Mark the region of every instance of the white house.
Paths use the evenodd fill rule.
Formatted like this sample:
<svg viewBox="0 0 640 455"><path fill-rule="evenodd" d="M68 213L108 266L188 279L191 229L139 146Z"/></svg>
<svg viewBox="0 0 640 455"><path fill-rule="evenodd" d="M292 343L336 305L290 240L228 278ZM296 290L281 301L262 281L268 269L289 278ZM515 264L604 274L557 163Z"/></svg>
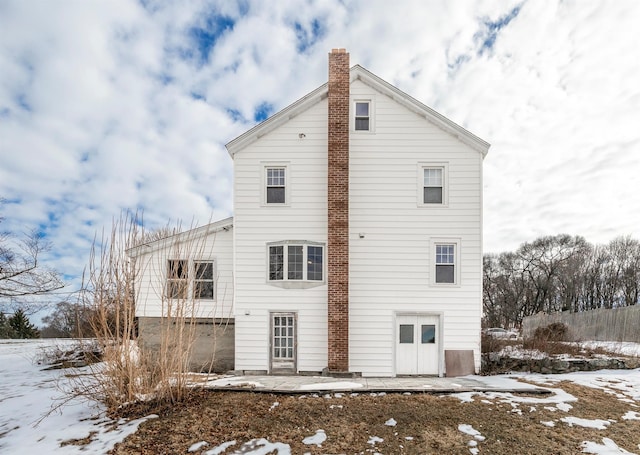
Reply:
<svg viewBox="0 0 640 455"><path fill-rule="evenodd" d="M140 335L143 341L154 318L162 317L161 299L151 296L168 287L167 276L181 259L194 279L198 261L210 260L215 266L212 286L215 292L198 317L215 321L207 326L215 331L222 323L234 328L234 369L246 373L307 373L360 374L364 376L439 375L461 370L454 360L465 359L461 372L480 369L480 328L482 301L482 166L489 144L358 65L349 68L349 53L335 48L329 55L329 81L226 145L234 163L234 217L200 230L215 240L206 251L192 258L173 256L158 241L134 252L141 260L158 264L144 275L139 292Z"/></svg>

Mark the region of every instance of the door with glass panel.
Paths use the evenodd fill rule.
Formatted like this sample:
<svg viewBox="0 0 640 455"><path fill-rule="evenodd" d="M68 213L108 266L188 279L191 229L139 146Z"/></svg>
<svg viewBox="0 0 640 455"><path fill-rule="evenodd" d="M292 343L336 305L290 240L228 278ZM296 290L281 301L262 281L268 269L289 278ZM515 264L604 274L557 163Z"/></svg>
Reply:
<svg viewBox="0 0 640 455"><path fill-rule="evenodd" d="M297 340L296 313L273 312L270 317L271 321L270 353L271 374L283 373L281 374L296 373L296 354Z"/></svg>
<svg viewBox="0 0 640 455"><path fill-rule="evenodd" d="M397 315L396 320L396 374L403 375L439 375L439 358L440 354L439 343L439 315Z"/></svg>

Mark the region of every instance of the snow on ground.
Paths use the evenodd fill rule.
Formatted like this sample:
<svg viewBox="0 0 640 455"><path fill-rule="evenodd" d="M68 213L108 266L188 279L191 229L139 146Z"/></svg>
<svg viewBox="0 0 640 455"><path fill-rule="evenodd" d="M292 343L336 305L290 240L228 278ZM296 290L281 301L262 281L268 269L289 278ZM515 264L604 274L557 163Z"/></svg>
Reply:
<svg viewBox="0 0 640 455"><path fill-rule="evenodd" d="M73 399L61 408L51 412L53 407L64 398L64 392L57 386L64 370L46 371L35 362L43 350L51 346L52 340L0 340L0 453L15 454L21 453L58 454L104 454L116 444L137 430L138 426L144 419L127 422L114 420L104 417L104 407L79 399ZM82 446L69 445L61 446L62 441L87 438L92 434L92 440L88 445ZM61 345L68 344L70 340L58 340Z"/></svg>
<svg viewBox="0 0 640 455"><path fill-rule="evenodd" d="M51 347L52 340L0 340L0 453L83 454L104 454L129 435L135 432L141 422L154 416L127 422L107 418L101 405L74 398L61 408L51 411L65 396L59 385L65 370L47 371L35 362L42 350ZM483 383L494 389L517 389L526 386L514 380L520 378L547 387L552 393L547 396L533 397L495 391L461 393L453 395L464 401L478 400L489 405L497 400L510 404L514 413L535 412L538 407L558 412L558 419L539 422L543 426L578 425L603 429L615 423L607 420L578 418L570 415L575 397L554 386L561 381L570 381L580 385L599 389L628 404L631 409L625 414L620 416L620 420L640 420L640 370L602 370L558 375L528 374L524 373L481 378ZM251 455L274 453L286 455L292 452L287 444L262 438L242 443L229 441L207 450L205 455L218 455L226 453L228 449ZM620 448L610 439L602 437L601 441L584 441L583 453L603 455L629 453ZM480 452L478 443L484 440L483 436L469 425L461 423L457 429L469 436L468 447L472 455ZM332 390L357 388L363 385L350 382L332 382L322 384L310 383L307 387L316 391L320 385ZM261 387L259 383L236 378L223 378L216 381L240 387ZM305 444L320 445L330 436L319 430L305 439ZM60 445L65 441L86 438L91 441L85 445ZM369 434L369 445L374 446L383 439ZM201 441L194 451L210 445L207 441ZM629 352L635 346L615 343ZM398 423L389 416L386 425ZM57 343L69 343L68 339ZM373 396L383 396L381 392ZM271 406L276 409L277 402Z"/></svg>

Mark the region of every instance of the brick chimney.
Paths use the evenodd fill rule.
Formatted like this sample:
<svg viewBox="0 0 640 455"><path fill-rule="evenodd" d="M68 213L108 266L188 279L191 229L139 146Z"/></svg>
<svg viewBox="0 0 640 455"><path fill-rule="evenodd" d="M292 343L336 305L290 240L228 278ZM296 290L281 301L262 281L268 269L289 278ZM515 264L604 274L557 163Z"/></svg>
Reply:
<svg viewBox="0 0 640 455"><path fill-rule="evenodd" d="M333 49L329 55L328 100L328 246L327 250L328 262L328 368L330 372L349 372L349 366L349 195L349 131L350 79L349 54L343 49Z"/></svg>

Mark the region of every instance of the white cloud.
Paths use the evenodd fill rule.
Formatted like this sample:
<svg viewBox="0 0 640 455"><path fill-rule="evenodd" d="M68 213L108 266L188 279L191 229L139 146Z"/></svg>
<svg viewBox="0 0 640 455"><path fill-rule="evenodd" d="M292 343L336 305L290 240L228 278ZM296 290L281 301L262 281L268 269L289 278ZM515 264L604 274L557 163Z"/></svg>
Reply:
<svg viewBox="0 0 640 455"><path fill-rule="evenodd" d="M635 47L639 37L640 7L632 0L571 2L527 1L402 1L390 8L385 0L342 3L336 0L267 2L140 2L121 0L114 2L55 3L3 2L0 6L0 66L3 70L0 85L0 195L17 202L3 206L5 229L43 226L56 247L51 264L70 275L79 275L86 260L89 239L123 209L143 208L150 226L163 226L171 219L206 221L230 215L232 164L223 145L250 127L257 107L266 102L277 111L326 81L326 58L332 47L347 47L353 63L362 65L493 144L485 163L485 250L495 252L513 248L540 235L564 232L585 236L591 242L605 242L620 234L640 237L640 153L640 89L636 81L640 66ZM222 30L204 59L195 38L198 29Z"/></svg>

